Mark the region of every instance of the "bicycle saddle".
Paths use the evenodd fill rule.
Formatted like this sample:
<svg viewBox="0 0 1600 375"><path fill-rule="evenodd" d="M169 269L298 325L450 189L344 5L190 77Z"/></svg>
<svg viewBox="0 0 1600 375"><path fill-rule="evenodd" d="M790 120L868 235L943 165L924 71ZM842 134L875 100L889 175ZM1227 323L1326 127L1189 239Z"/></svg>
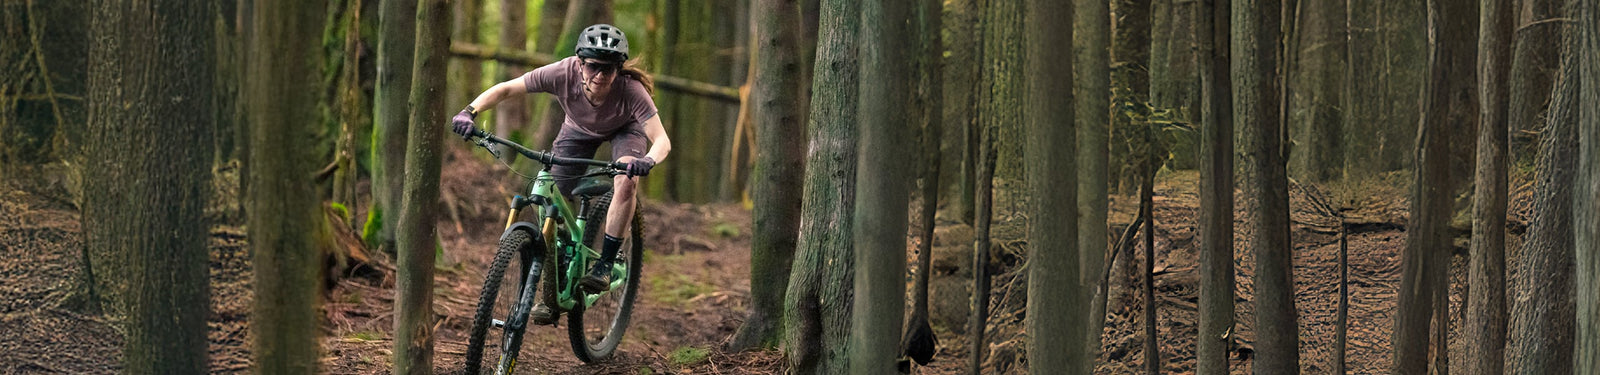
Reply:
<svg viewBox="0 0 1600 375"><path fill-rule="evenodd" d="M612 187L612 182L610 178L598 177L593 178L587 178L577 187L572 191L572 195L583 197L597 197L611 191Z"/></svg>

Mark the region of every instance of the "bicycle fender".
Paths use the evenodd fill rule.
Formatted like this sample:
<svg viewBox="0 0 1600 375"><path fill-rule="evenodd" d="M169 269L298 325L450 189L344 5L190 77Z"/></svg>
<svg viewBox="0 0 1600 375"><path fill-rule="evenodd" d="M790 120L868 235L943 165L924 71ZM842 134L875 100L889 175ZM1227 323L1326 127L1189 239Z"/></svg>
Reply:
<svg viewBox="0 0 1600 375"><path fill-rule="evenodd" d="M505 230L500 237L500 240L504 240L511 232L518 230L526 230L537 237L542 237L542 232L541 228L533 223L524 221L520 221L514 223Z"/></svg>

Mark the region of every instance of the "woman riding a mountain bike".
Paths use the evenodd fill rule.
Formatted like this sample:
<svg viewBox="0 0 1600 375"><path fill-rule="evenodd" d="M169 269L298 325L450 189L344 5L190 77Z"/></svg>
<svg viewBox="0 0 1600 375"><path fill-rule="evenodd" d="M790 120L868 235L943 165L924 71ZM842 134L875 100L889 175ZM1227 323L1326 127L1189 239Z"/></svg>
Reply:
<svg viewBox="0 0 1600 375"><path fill-rule="evenodd" d="M454 132L467 138L475 134L474 116L508 98L529 93L541 92L553 94L567 115L551 150L556 156L587 159L593 157L601 143L610 141L612 149L612 160L626 165L625 173L613 177L613 195L605 216L604 238L599 261L578 284L587 293L599 293L608 287L613 263L626 238L635 209L638 176L645 176L658 163L665 160L671 149L671 143L650 95L653 91L652 77L629 59L628 43L621 29L605 24L597 24L584 29L577 42L576 55L533 70L520 77L497 84L485 91L452 119ZM570 195L581 181L573 176L584 175L585 167L576 165L551 166L551 174L557 176L556 185L563 194ZM554 324L560 312L541 301L534 306L531 317L535 324Z"/></svg>

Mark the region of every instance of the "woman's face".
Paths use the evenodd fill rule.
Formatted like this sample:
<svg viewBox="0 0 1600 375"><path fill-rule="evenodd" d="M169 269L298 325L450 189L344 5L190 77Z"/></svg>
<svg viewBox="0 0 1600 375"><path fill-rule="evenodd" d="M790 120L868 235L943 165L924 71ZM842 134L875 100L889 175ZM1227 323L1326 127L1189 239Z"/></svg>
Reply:
<svg viewBox="0 0 1600 375"><path fill-rule="evenodd" d="M620 68L620 64L596 59L588 59L586 58L581 60L582 64L580 68L584 82L585 93L592 99L601 98L608 94L612 83L618 74Z"/></svg>

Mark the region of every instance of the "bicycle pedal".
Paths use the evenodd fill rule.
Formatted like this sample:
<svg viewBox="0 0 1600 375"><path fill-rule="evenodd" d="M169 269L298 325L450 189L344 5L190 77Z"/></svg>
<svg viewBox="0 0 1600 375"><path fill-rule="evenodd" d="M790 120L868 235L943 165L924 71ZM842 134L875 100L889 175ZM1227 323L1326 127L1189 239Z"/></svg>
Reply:
<svg viewBox="0 0 1600 375"><path fill-rule="evenodd" d="M492 326L495 328L502 328L506 325L505 321L498 319L492 319Z"/></svg>

